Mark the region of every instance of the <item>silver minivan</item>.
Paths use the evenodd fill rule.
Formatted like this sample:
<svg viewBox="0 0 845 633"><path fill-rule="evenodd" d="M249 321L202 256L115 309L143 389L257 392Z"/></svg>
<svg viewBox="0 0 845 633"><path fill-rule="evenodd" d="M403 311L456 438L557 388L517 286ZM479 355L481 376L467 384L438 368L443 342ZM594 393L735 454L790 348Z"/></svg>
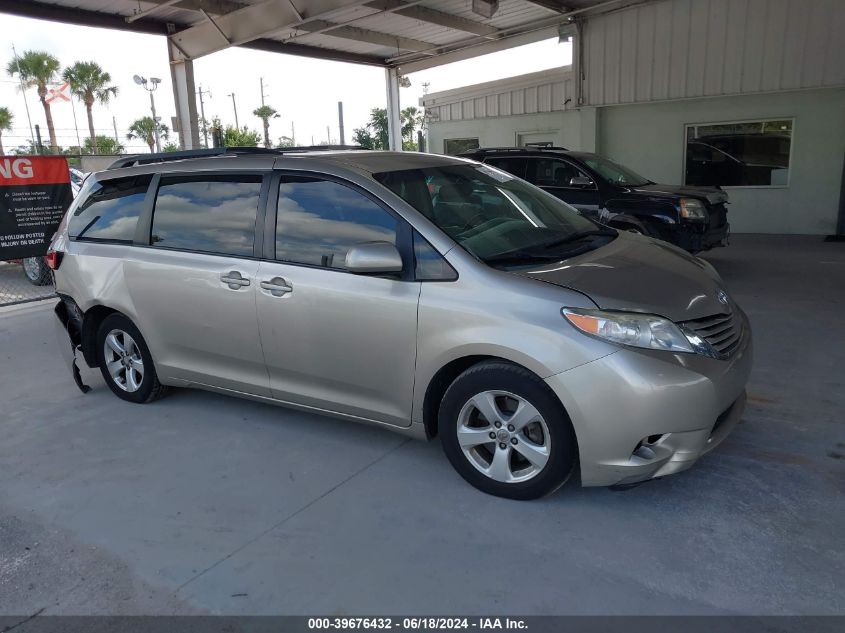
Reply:
<svg viewBox="0 0 845 633"><path fill-rule="evenodd" d="M664 242L608 228L583 217L565 203L506 172L467 160L427 154L355 151L231 150L128 158L88 178L54 238L48 258L61 300L55 310L68 359L97 367L114 395L131 402L150 403L171 387L196 387L378 425L422 439L439 435L447 457L462 477L486 493L528 500L553 492L575 472L584 486L627 485L685 470L728 435L741 417L753 354L748 321L711 265Z"/></svg>

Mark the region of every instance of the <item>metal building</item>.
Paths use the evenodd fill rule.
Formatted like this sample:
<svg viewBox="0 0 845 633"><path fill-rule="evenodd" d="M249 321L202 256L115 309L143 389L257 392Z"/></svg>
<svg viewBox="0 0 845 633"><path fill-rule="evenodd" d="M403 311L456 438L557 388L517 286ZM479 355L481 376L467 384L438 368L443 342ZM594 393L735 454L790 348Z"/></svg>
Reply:
<svg viewBox="0 0 845 633"><path fill-rule="evenodd" d="M843 161L845 157L845 54L838 38L845 29L845 4L837 0L663 0L643 2L599 15L582 15L563 34L574 34L573 66L427 95L423 100L429 119L429 146L432 151L450 153L466 147L547 143L600 153L630 166L654 181L672 184L718 184L730 189L732 227L739 232L829 234L842 233Z"/></svg>

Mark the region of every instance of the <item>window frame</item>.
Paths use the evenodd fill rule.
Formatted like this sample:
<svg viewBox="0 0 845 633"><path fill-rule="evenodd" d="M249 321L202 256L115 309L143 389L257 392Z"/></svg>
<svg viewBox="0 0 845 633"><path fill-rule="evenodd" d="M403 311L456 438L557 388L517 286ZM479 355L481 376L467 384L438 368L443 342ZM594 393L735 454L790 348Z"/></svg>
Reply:
<svg viewBox="0 0 845 633"><path fill-rule="evenodd" d="M105 186L114 181L140 177L151 176L136 223L135 231L133 237L129 239L106 239L70 236L70 224L73 216L68 215L67 228L69 241L87 244L101 244L130 246L135 245L139 234L139 230L148 214L152 191L157 179L158 174L136 173L138 174L126 175L116 174L107 178L96 178L86 179L83 185L90 183L91 189L97 185ZM88 201L93 193L89 191L84 200L79 198L80 205ZM77 196L81 196L85 192L81 190ZM78 207L73 206L69 210L74 210Z"/></svg>
<svg viewBox="0 0 845 633"><path fill-rule="evenodd" d="M579 192L598 192L599 187L594 174L590 171L570 160L559 155L539 156L526 156L526 168L525 175L523 179L537 187L545 188L564 189L568 191ZM592 187L575 187L570 185L546 184L539 184L528 179L529 171L529 161L539 161L540 160L558 161L568 165L592 180ZM535 168L534 174L537 173Z"/></svg>
<svg viewBox="0 0 845 633"><path fill-rule="evenodd" d="M260 260L263 246L263 228L270 183L272 179L272 169L267 169L238 169L199 171L199 170L156 173L148 191L145 201L145 213L139 220L134 245L152 249L248 260ZM191 178L197 180L205 178L234 178L240 176L256 177L261 178L255 223L253 229L253 255L232 254L170 246L152 245L152 226L158 194L163 179L180 178Z"/></svg>
<svg viewBox="0 0 845 633"><path fill-rule="evenodd" d="M417 281L415 277L416 260L413 245L413 226L376 195L365 188L344 178L329 173L311 170L276 169L270 178L263 229L264 236L261 260L279 264L313 269L355 276L378 277L392 280L407 281ZM394 218L397 222L396 245L403 262L403 268L400 274L380 274L364 275L343 269L298 262L284 261L276 258L276 234L279 188L285 177L308 178L333 182L339 185L348 187L367 198L377 206Z"/></svg>
<svg viewBox="0 0 845 633"><path fill-rule="evenodd" d="M689 140L688 135L689 129L705 126L726 125L754 123L765 123L775 121L790 121L791 125L790 132L790 145L787 170L787 179L785 184L771 185L719 185L722 189L729 190L749 189L754 190L788 189L791 185L793 166L796 124L796 118L793 114L788 116L752 118L744 119L711 121L691 123L684 123L683 132L683 152L681 169L683 186L700 186L687 184L687 161ZM728 155L724 150L718 150ZM694 140L701 140L697 136Z"/></svg>

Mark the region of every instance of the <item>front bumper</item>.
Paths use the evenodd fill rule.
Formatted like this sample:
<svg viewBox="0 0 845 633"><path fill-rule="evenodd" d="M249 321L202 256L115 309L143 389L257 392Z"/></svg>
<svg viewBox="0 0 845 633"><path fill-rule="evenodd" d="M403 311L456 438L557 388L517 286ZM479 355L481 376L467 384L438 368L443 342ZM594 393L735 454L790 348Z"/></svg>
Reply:
<svg viewBox="0 0 845 633"><path fill-rule="evenodd" d="M751 368L753 354L751 336L746 317L742 315L745 325L742 343L732 357L725 361L695 355L625 349L546 379L547 383L558 396L570 416L578 440L582 486L604 486L634 483L679 472L692 466L698 459L721 443L739 422L745 406L745 388Z"/></svg>
<svg viewBox="0 0 845 633"><path fill-rule="evenodd" d="M680 247L690 252L698 252L711 249L715 247L724 246L728 245L730 234L730 224L726 222L721 226L712 228L708 226L685 224L677 225L673 235L671 241Z"/></svg>

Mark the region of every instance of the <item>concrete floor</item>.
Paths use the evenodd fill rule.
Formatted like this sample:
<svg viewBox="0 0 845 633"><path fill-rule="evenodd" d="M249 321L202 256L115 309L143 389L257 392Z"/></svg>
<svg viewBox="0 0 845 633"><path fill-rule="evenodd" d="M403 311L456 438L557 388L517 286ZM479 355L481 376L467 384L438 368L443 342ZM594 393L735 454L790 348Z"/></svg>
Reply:
<svg viewBox="0 0 845 633"><path fill-rule="evenodd" d="M451 470L437 443L411 442L385 431L196 391L178 391L154 405L136 406L115 399L96 375L86 375L95 390L82 396L57 356L48 306L19 306L0 313L0 614L66 613L389 614L845 614L845 326L845 244L823 244L819 239L738 237L731 246L708 255L753 321L757 351L746 420L721 447L687 472L625 492L567 487L549 498L525 504L486 496L469 487Z"/></svg>

